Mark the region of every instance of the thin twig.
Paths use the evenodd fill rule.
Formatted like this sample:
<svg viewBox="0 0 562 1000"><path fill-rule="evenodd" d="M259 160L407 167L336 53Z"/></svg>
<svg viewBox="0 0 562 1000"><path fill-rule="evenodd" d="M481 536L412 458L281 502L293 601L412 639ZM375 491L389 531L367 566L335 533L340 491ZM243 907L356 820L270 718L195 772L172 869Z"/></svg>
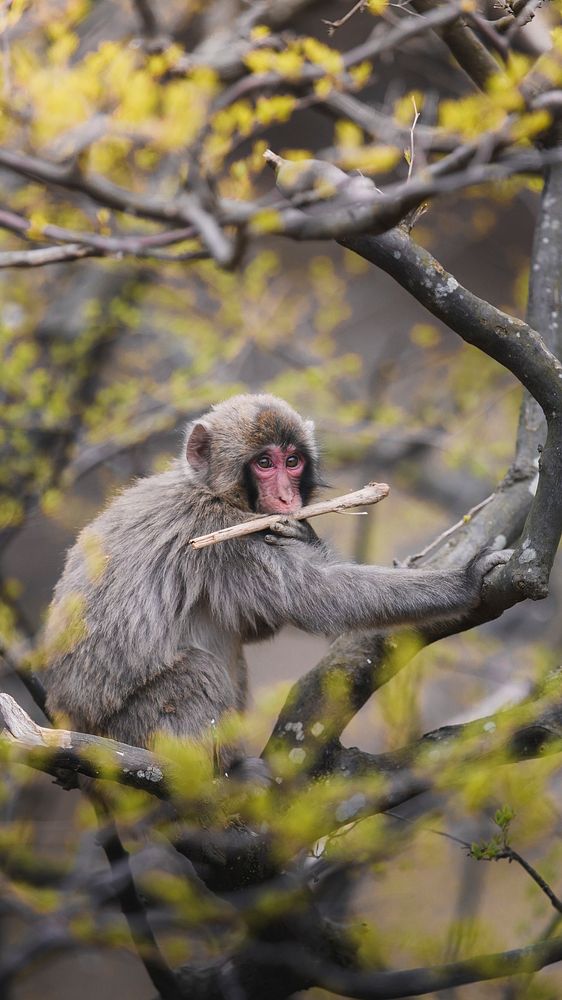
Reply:
<svg viewBox="0 0 562 1000"><path fill-rule="evenodd" d="M357 0L353 7L344 15L336 21L331 21L326 19L322 19L322 23L328 27L328 33L331 37L336 29L342 26L353 17L355 13L363 10L368 0Z"/></svg>
<svg viewBox="0 0 562 1000"><path fill-rule="evenodd" d="M420 116L416 103L415 97L412 95L412 100L414 111L414 116L410 131L410 150L408 170L408 180L410 180L412 174L414 163L415 154L414 135L416 125Z"/></svg>
<svg viewBox="0 0 562 1000"><path fill-rule="evenodd" d="M478 512L490 502L495 497L494 492L474 506L458 521L442 533L430 543L421 551L411 556L407 559L406 565L410 566L437 547L448 537L468 522Z"/></svg>
<svg viewBox="0 0 562 1000"><path fill-rule="evenodd" d="M511 847L507 847L496 855L493 860L499 860L506 859L510 861L514 861L522 867L547 897L556 911L562 914L562 902L556 895L548 884L530 863Z"/></svg>

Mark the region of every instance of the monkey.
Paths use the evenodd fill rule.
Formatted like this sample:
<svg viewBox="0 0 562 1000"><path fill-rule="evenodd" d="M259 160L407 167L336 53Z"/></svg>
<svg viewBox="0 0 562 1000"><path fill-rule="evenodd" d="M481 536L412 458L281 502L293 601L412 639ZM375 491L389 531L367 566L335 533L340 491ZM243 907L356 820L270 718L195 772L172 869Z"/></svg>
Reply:
<svg viewBox="0 0 562 1000"><path fill-rule="evenodd" d="M182 453L168 471L140 479L120 493L80 535L70 550L48 614L45 631L47 708L55 718L67 718L75 729L150 748L159 732L192 741L204 741L227 713L244 711L247 699L247 671L242 646L275 635L286 623L310 633L334 637L348 630L416 624L459 617L478 604L484 575L509 557L510 552L487 552L463 567L444 570L377 567L343 561L328 549L305 522L290 521L279 536L253 534L194 551L189 538L241 522L260 513L293 516L317 491L321 482L314 426L280 398L263 394L246 394L225 400L188 426Z"/></svg>

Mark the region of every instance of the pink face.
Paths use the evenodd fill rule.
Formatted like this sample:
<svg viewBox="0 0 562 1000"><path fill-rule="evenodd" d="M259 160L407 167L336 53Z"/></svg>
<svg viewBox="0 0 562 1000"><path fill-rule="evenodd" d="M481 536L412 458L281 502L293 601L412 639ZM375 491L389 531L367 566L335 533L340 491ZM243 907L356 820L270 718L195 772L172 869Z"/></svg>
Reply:
<svg viewBox="0 0 562 1000"><path fill-rule="evenodd" d="M270 445L263 450L251 463L251 468L258 494L257 510L261 513L291 514L301 509L302 503L300 492L300 481L305 465L304 457L291 445L286 448Z"/></svg>

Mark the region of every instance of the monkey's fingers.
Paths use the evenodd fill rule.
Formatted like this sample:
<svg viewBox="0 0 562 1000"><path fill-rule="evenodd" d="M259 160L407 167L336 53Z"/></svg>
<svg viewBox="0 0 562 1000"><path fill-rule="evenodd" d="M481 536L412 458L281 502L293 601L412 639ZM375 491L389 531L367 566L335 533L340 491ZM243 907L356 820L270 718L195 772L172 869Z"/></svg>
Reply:
<svg viewBox="0 0 562 1000"><path fill-rule="evenodd" d="M488 574L491 570L500 565L506 564L510 559L513 554L514 549L504 549L502 550L490 552L484 555L481 562L481 567L484 575Z"/></svg>
<svg viewBox="0 0 562 1000"><path fill-rule="evenodd" d="M310 540L311 529L307 522L303 521L298 521L291 518L287 518L277 522L267 530L269 531L263 536L266 543L272 545L285 545L295 540L305 542Z"/></svg>

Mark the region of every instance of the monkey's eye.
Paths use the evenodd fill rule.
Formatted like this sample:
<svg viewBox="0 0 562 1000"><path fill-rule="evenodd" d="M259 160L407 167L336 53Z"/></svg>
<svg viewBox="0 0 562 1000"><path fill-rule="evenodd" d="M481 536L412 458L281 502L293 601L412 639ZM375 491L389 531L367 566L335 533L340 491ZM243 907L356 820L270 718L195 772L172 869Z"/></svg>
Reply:
<svg viewBox="0 0 562 1000"><path fill-rule="evenodd" d="M286 461L286 467L293 469L298 467L301 463L301 457L297 454L293 454L288 457Z"/></svg>
<svg viewBox="0 0 562 1000"><path fill-rule="evenodd" d="M261 455L256 461L256 463L260 468L264 469L273 468L273 463L270 458L266 455Z"/></svg>

